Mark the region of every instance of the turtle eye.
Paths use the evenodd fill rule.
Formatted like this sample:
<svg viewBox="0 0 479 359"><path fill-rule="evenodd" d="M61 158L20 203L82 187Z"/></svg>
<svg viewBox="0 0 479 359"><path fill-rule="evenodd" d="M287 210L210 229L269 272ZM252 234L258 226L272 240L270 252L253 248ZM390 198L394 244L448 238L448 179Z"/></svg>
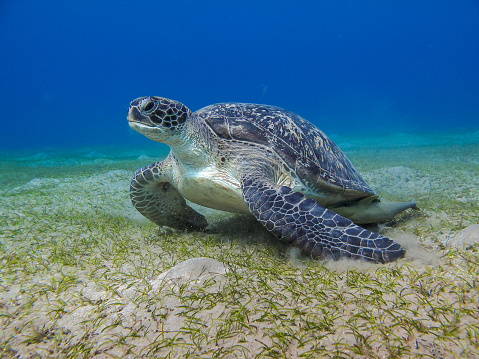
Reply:
<svg viewBox="0 0 479 359"><path fill-rule="evenodd" d="M146 112L151 111L154 107L155 105L153 101L150 101L146 103L142 106L142 111Z"/></svg>

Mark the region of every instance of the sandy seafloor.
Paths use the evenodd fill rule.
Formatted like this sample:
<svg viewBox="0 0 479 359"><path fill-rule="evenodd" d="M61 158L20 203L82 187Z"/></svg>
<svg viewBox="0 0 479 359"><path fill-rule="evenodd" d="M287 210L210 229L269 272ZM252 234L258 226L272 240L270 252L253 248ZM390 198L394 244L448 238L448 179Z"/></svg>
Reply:
<svg viewBox="0 0 479 359"><path fill-rule="evenodd" d="M116 147L3 151L0 158L0 345L3 357L93 357L97 358L170 357L210 358L259 357L344 357L385 358L390 357L479 358L479 281L479 132L448 134L401 134L379 137L331 137L346 153L372 188L385 200L416 200L421 211L410 210L390 222L370 227L402 243L408 251L404 259L385 265L366 264L358 261L321 262L309 260L276 240L250 217L200 209L211 223L206 232L184 233L164 227L159 229L140 216L131 205L128 194L130 177L135 169L164 158L164 147L132 148Z"/></svg>

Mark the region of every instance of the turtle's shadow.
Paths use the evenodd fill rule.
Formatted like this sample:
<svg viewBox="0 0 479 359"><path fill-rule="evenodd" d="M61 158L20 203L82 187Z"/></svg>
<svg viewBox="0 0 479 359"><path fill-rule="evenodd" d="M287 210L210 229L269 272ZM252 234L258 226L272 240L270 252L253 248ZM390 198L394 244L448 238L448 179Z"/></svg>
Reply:
<svg viewBox="0 0 479 359"><path fill-rule="evenodd" d="M287 245L281 242L269 232L252 216L240 214L232 214L230 215L212 219L208 218L209 225L204 232L208 234L217 235L221 236L222 239L231 240L239 240L244 243L262 243L264 244L278 246L282 248Z"/></svg>
<svg viewBox="0 0 479 359"><path fill-rule="evenodd" d="M207 217L209 225L203 232L208 235L213 235L220 236L223 241L239 241L244 244L261 243L262 245L275 247L285 254L290 246L282 242L274 236L261 225L252 215L236 214L232 214L228 213L220 216L211 215ZM421 211L413 210L415 211L408 211L402 214L396 219L381 223L361 224L360 226L368 230L379 234L386 235L388 230L392 229L400 224L417 218L424 215ZM309 257L304 255L304 258Z"/></svg>
<svg viewBox="0 0 479 359"><path fill-rule="evenodd" d="M240 214L229 214L219 218L208 218L208 222L209 224L205 231L205 233L227 236L242 237L261 236L265 238L277 239L270 233L252 216ZM397 218L385 222L365 224L359 224L359 226L377 233L382 231L386 228L393 228L403 223L406 223L412 220L424 217L424 213L419 210L409 210L399 215Z"/></svg>
<svg viewBox="0 0 479 359"><path fill-rule="evenodd" d="M265 228L252 216L240 214L232 214L230 215L212 219L208 217L208 226L205 231L206 233L223 235L230 236L247 236L259 232L265 232L269 234Z"/></svg>

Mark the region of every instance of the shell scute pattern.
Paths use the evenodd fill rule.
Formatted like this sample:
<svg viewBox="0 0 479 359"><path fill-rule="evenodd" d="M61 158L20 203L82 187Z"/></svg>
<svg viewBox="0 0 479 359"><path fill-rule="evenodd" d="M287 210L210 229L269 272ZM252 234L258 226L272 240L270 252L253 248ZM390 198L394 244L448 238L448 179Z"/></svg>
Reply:
<svg viewBox="0 0 479 359"><path fill-rule="evenodd" d="M273 106L250 104L224 103L208 106L194 113L220 138L257 144L271 149L279 155L305 184L313 187L319 182L323 181L342 188L352 189L371 194L375 194L365 182L359 173L338 147L325 134L310 123L294 113Z"/></svg>
<svg viewBox="0 0 479 359"><path fill-rule="evenodd" d="M211 126L210 126L219 137L225 139L231 139L227 122L226 117L222 116L210 116L209 118L208 116L208 121Z"/></svg>

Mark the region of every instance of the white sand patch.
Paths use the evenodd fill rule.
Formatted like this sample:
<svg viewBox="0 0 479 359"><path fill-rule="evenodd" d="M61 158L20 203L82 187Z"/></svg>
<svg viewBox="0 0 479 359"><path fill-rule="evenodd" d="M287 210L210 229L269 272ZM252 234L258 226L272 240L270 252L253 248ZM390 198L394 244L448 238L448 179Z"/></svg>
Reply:
<svg viewBox="0 0 479 359"><path fill-rule="evenodd" d="M47 159L50 157L49 154L42 152L36 154L31 156L23 157L18 158L19 161L35 161Z"/></svg>
<svg viewBox="0 0 479 359"><path fill-rule="evenodd" d="M137 157L138 160L147 161L151 161L155 160L151 157L144 154L141 155Z"/></svg>
<svg viewBox="0 0 479 359"><path fill-rule="evenodd" d="M54 187L60 183L61 183L61 179L51 178L35 178L24 184L22 185L14 188L7 192L11 193L15 193L14 194L37 189L44 189Z"/></svg>
<svg viewBox="0 0 479 359"><path fill-rule="evenodd" d="M336 261L329 260L324 262L324 266L330 270L337 273L343 273L352 270L365 271L371 268L383 264L375 264L375 263L362 260L356 260L345 258L341 258L340 260Z"/></svg>
<svg viewBox="0 0 479 359"><path fill-rule="evenodd" d="M406 200L414 197L415 195L427 193L438 188L438 184L430 176L415 169L403 166L393 166L379 169L364 173L363 176L367 182L373 184L374 189L378 192L382 192L404 197Z"/></svg>
<svg viewBox="0 0 479 359"><path fill-rule="evenodd" d="M105 158L110 157L105 154L100 152L95 151L91 151L83 156L83 157L88 158Z"/></svg>

